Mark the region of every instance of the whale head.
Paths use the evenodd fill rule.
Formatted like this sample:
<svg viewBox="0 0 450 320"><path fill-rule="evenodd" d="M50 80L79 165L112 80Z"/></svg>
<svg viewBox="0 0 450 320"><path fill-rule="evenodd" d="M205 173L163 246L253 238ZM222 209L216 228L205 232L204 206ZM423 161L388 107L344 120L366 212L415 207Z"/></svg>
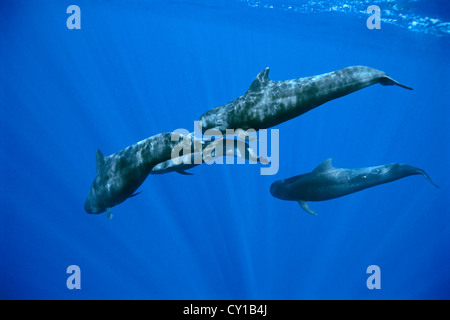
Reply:
<svg viewBox="0 0 450 320"><path fill-rule="evenodd" d="M121 203L131 196L135 190L134 185L129 186L125 183L126 181L121 177L129 172L124 171L124 167L126 167L126 161L120 161L125 159L117 158L112 164L106 160L100 150L97 150L96 156L97 168L97 174L90 188L89 193L86 199L84 206L85 211L90 214L100 214ZM134 182L132 173L126 176L133 182Z"/></svg>
<svg viewBox="0 0 450 320"><path fill-rule="evenodd" d="M270 187L270 192L273 197L283 200L290 200L286 198L286 193L284 180L279 180L274 182L273 182Z"/></svg>
<svg viewBox="0 0 450 320"><path fill-rule="evenodd" d="M98 206L88 198L89 199L86 199L84 206L85 211L90 214L99 214L106 211L106 208L103 208Z"/></svg>
<svg viewBox="0 0 450 320"><path fill-rule="evenodd" d="M108 207L111 207L103 201L104 197L102 197L98 196L98 189L96 186L96 180L94 180L88 195L84 204L84 208L87 213L92 214L99 214L105 212Z"/></svg>

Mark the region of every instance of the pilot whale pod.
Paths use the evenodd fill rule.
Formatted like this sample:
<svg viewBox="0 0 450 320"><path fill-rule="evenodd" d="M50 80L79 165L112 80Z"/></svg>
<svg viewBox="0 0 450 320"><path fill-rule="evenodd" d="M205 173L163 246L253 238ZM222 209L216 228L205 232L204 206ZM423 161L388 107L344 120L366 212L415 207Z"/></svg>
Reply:
<svg viewBox="0 0 450 320"><path fill-rule="evenodd" d="M111 208L138 194L134 193L145 180L154 166L171 158L172 149L180 143L191 143L189 139L184 139L182 135L171 133L160 133L137 143L109 156L105 156L97 149L96 158L97 174L92 184L84 206L86 212L96 214L107 211L109 218Z"/></svg>
<svg viewBox="0 0 450 320"><path fill-rule="evenodd" d="M269 128L296 117L329 101L343 96L377 83L384 85L396 85L411 90L413 89L401 84L391 78L384 72L366 66L351 66L343 69L320 75L290 80L274 81L269 79L269 68L265 68L257 76L246 93L238 98L224 105L209 110L200 117L203 132L209 129L219 129L224 133L226 129L241 130L253 129L257 130Z"/></svg>
<svg viewBox="0 0 450 320"><path fill-rule="evenodd" d="M285 200L297 201L303 209L309 213L317 215L309 206L307 201L320 201L333 199L363 190L371 187L400 179L408 176L421 174L434 186L439 188L431 179L424 170L405 164L400 164L396 163L371 167L352 169L334 168L331 163L332 158L326 160L318 166L311 172L282 180L276 181L270 186L270 192L274 197Z"/></svg>

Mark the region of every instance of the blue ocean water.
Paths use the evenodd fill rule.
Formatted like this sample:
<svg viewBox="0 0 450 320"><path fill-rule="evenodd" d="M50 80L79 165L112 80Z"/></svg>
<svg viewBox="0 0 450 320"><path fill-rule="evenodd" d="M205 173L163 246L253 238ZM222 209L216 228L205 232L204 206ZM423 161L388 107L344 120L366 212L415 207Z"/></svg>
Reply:
<svg viewBox="0 0 450 320"><path fill-rule="evenodd" d="M183 1L95 1L12 1L0 3L0 79L1 131L0 298L5 299L450 299L449 134L449 85L450 11L446 1L279 1L275 0ZM184 127L192 132L195 122L205 111L228 102L243 94L260 71L270 66L270 79L283 80L324 73L354 65L365 65L381 70L415 90L375 85L327 103L299 117L277 126L280 137L279 172L275 175L260 175L260 165L203 165L193 169L191 177L174 173L149 177L141 187L142 193L113 208L114 219L84 213L83 204L95 175L95 152L98 147L107 156L150 136ZM310 171L331 156L336 167L351 168L401 162L424 169L441 188L436 189L421 176L413 176L330 201L309 203L319 216L307 215L296 203L272 198L268 189L274 181ZM381 8L381 30L368 30L366 8L373 3ZM372 264L381 267L381 289L368 290L366 269ZM66 8L75 3L81 10L81 29L68 30ZM70 264L81 267L81 289L68 290L66 283Z"/></svg>

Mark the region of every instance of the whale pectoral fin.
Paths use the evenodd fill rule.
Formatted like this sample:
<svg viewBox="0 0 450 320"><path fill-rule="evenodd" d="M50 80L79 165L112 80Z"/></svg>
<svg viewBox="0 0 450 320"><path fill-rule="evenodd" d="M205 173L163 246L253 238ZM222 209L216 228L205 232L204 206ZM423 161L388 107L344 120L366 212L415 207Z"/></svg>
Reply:
<svg viewBox="0 0 450 320"><path fill-rule="evenodd" d="M308 203L306 201L298 200L298 202L301 208L307 212L313 215L317 216L317 213L310 208Z"/></svg>
<svg viewBox="0 0 450 320"><path fill-rule="evenodd" d="M263 164L268 164L272 162L267 159L261 156L259 158L258 156L257 162L259 162Z"/></svg>
<svg viewBox="0 0 450 320"><path fill-rule="evenodd" d="M193 175L193 173L190 173L183 170L177 170L176 172L183 175Z"/></svg>
<svg viewBox="0 0 450 320"><path fill-rule="evenodd" d="M387 76L386 76L381 79L380 84L385 85L396 85L409 90L413 90L413 88L407 86L402 84L391 78Z"/></svg>
<svg viewBox="0 0 450 320"><path fill-rule="evenodd" d="M107 216L108 219L112 219L113 216L111 212L111 208L107 208L106 210Z"/></svg>

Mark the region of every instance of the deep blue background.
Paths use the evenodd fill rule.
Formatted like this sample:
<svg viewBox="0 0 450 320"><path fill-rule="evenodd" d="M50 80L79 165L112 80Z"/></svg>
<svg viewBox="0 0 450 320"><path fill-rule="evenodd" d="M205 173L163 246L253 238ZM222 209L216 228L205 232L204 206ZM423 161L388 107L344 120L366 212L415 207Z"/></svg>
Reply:
<svg viewBox="0 0 450 320"><path fill-rule="evenodd" d="M450 299L449 136L449 36L438 37L383 23L381 30L367 30L365 17L337 13L305 14L287 11L252 8L238 1L149 2L139 1L17 1L0 4L1 207L0 220L0 297L4 299L143 299L326 299L331 298L386 299ZM181 128L193 131L195 121L204 111L232 100L245 92L258 72L269 65L271 80L283 80L328 72L352 65L365 65L385 71L400 82L413 87L414 91L376 85L328 103L300 117L275 127L280 130L280 170L276 176L260 176L259 165L206 165L193 169L194 176L171 174L149 177L141 188L142 194L113 208L114 219L84 213L83 205L95 173L95 149L100 148L106 156L155 134ZM307 172L331 156L336 167L352 168L399 162L423 168L442 189L436 189L421 176L414 176L331 201L309 204L320 216L307 215L296 203L273 199L268 190L273 181ZM66 8L73 3L81 6L81 30L66 29ZM66 289L66 268L73 263L81 267L81 290ZM381 267L381 290L366 289L366 268L373 263Z"/></svg>

